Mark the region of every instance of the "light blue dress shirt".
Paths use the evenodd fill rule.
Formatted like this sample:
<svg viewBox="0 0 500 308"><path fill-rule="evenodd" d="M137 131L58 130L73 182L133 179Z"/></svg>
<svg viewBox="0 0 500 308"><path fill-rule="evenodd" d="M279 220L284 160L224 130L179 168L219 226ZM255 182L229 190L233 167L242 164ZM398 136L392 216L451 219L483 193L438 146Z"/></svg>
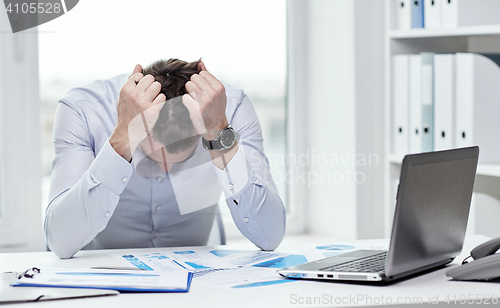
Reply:
<svg viewBox="0 0 500 308"><path fill-rule="evenodd" d="M214 165L208 151L203 148L200 141L192 157L183 162L174 164L167 174L137 148L131 164L117 154L108 141L117 121L116 100L120 90L129 76L125 74L106 80L98 80L84 87L72 89L62 97L57 107L54 128L54 141L55 153L49 197L49 205L46 212L44 226L48 247L61 258L70 258L81 249L107 249L206 245L214 220L220 193L224 194L233 219L240 232L261 249L274 250L284 237L286 216L284 207L270 174L268 161L263 152L261 127L254 109L248 97L240 90L225 84L227 100L226 113L228 121L240 136L239 149L225 169L221 170Z"/></svg>

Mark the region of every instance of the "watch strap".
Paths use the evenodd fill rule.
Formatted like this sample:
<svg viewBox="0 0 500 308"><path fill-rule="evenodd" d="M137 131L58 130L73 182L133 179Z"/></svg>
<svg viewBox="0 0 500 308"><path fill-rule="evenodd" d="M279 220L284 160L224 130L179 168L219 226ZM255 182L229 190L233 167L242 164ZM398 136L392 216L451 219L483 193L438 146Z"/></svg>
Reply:
<svg viewBox="0 0 500 308"><path fill-rule="evenodd" d="M212 140L206 140L206 139L202 137L202 140L204 148L208 150L218 150L222 149L222 145L218 139Z"/></svg>

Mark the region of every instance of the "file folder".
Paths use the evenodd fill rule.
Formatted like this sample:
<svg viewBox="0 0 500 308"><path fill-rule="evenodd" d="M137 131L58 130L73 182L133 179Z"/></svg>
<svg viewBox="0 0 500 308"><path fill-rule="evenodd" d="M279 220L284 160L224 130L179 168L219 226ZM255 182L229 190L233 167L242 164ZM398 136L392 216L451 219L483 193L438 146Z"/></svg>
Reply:
<svg viewBox="0 0 500 308"><path fill-rule="evenodd" d="M462 147L470 145L476 145L480 147L479 163L500 163L500 144L498 136L498 132L500 132L500 68L498 64L500 61L500 55L484 55L469 53L456 53L456 110L455 121L456 125L455 136L455 143L457 147Z"/></svg>
<svg viewBox="0 0 500 308"><path fill-rule="evenodd" d="M434 57L434 120L434 150L441 150L452 149L454 146L453 140L454 140L454 83L455 74L454 70L455 64L455 54L436 54Z"/></svg>
<svg viewBox="0 0 500 308"><path fill-rule="evenodd" d="M424 18L425 28L432 29L441 28L441 11L442 9L441 0L424 0Z"/></svg>
<svg viewBox="0 0 500 308"><path fill-rule="evenodd" d="M29 302L38 302L42 301L66 299L95 297L100 296L119 295L119 292L114 290L88 289L75 289L43 287L36 287L14 288L9 286L18 280L17 274L13 273L0 273L0 305L5 304L9 304Z"/></svg>
<svg viewBox="0 0 500 308"><path fill-rule="evenodd" d="M434 150L434 53L421 53L422 61L422 148L422 152L429 152Z"/></svg>
<svg viewBox="0 0 500 308"><path fill-rule="evenodd" d="M424 28L424 0L413 0L411 6L411 28Z"/></svg>
<svg viewBox="0 0 500 308"><path fill-rule="evenodd" d="M398 27L396 27L400 30L407 30L411 29L412 20L411 17L412 17L411 0L397 0L397 13Z"/></svg>
<svg viewBox="0 0 500 308"><path fill-rule="evenodd" d="M490 0L444 0L442 3L442 28L453 28L467 26L483 25L500 24L500 1Z"/></svg>
<svg viewBox="0 0 500 308"><path fill-rule="evenodd" d="M183 270L171 270L163 272L144 271L104 270L70 269L42 269L34 268L25 272L18 281L12 284L12 286L19 287L51 287L74 288L105 289L130 292L188 292L191 284L193 273Z"/></svg>
<svg viewBox="0 0 500 308"><path fill-rule="evenodd" d="M421 55L410 55L410 77L409 81L410 83L409 90L410 95L409 99L410 105L410 153L421 153L422 151L422 112L422 77L421 73L422 69L422 59Z"/></svg>
<svg viewBox="0 0 500 308"><path fill-rule="evenodd" d="M392 118L393 154L406 155L409 150L409 79L409 55L395 55L393 61L394 68L393 79L393 87Z"/></svg>

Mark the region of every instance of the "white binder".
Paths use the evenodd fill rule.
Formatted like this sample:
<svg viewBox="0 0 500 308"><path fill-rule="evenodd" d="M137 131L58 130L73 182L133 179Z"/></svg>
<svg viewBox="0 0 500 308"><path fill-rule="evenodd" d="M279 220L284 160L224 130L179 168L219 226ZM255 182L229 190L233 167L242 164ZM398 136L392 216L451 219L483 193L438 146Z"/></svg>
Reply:
<svg viewBox="0 0 500 308"><path fill-rule="evenodd" d="M434 53L421 53L422 61L422 152L429 152L434 150Z"/></svg>
<svg viewBox="0 0 500 308"><path fill-rule="evenodd" d="M442 6L441 1L443 0L425 0L424 5L424 24L425 28L432 29L441 28L441 14Z"/></svg>
<svg viewBox="0 0 500 308"><path fill-rule="evenodd" d="M398 27L396 27L400 30L407 30L411 29L411 0L398 0L396 1L397 5L397 13Z"/></svg>
<svg viewBox="0 0 500 308"><path fill-rule="evenodd" d="M500 56L496 54L496 63L489 58L483 55L468 53L456 53L456 112L455 121L456 125L455 136L455 145L458 147L463 147L471 145L478 145L480 149L479 163L500 163L500 145L498 134L500 131L500 68L497 64L500 60ZM492 54L490 57L495 58Z"/></svg>
<svg viewBox="0 0 500 308"><path fill-rule="evenodd" d="M409 55L395 55L393 61L393 89L392 112L392 137L393 153L399 155L406 155L409 151L409 100Z"/></svg>
<svg viewBox="0 0 500 308"><path fill-rule="evenodd" d="M500 1L492 0L444 0L442 3L442 28L452 28L466 26L483 25L500 24Z"/></svg>
<svg viewBox="0 0 500 308"><path fill-rule="evenodd" d="M409 87L410 121L410 154L418 153L422 152L422 98L422 74L421 76L422 60L421 55L410 55L410 68Z"/></svg>
<svg viewBox="0 0 500 308"><path fill-rule="evenodd" d="M455 63L455 54L436 54L434 57L434 150L441 150L452 149L454 146L453 140L454 130L454 81L455 75L454 71Z"/></svg>

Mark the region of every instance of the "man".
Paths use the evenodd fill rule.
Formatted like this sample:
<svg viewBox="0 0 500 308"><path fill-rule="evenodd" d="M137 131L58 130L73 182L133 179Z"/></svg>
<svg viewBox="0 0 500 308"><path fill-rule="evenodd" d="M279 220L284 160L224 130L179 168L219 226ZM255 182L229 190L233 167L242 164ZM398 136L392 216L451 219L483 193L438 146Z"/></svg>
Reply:
<svg viewBox="0 0 500 308"><path fill-rule="evenodd" d="M174 59L157 61L145 69L138 64L130 76L122 75L106 80L96 81L84 87L72 89L62 97L57 108L54 129L55 156L49 198L44 227L49 248L62 258L70 258L81 249L100 249L206 245L222 190L234 221L241 233L263 250L274 250L283 239L285 228L285 210L269 173L267 159L263 152L261 128L251 102L242 91L222 83L209 73L202 61L189 63Z"/></svg>

